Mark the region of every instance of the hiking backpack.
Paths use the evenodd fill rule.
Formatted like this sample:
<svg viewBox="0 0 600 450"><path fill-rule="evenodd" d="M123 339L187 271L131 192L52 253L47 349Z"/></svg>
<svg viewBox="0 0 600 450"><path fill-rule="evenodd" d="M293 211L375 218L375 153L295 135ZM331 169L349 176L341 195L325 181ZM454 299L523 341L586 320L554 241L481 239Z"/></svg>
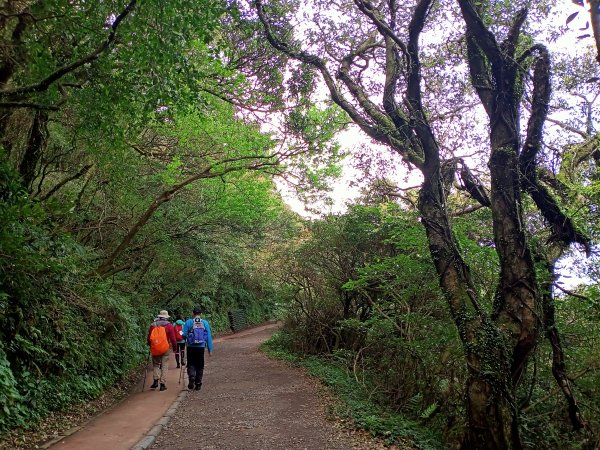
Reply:
<svg viewBox="0 0 600 450"><path fill-rule="evenodd" d="M183 325L179 324L175 324L174 328L176 339L177 342L185 340L185 338L183 334Z"/></svg>
<svg viewBox="0 0 600 450"><path fill-rule="evenodd" d="M201 318L195 318L192 327L189 331L187 337L187 345L195 345L206 344L208 337L208 332Z"/></svg>
<svg viewBox="0 0 600 450"><path fill-rule="evenodd" d="M169 343L167 338L166 327L155 324L150 334L150 349L152 356L160 356L164 354L168 351L169 347Z"/></svg>

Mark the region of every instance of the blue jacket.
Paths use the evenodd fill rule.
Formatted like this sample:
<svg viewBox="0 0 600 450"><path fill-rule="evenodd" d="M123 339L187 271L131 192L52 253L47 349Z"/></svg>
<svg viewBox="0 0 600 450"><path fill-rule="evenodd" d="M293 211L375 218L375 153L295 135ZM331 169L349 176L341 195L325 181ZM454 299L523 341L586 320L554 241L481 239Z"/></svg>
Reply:
<svg viewBox="0 0 600 450"><path fill-rule="evenodd" d="M206 344L209 353L212 353L213 348L212 341L212 335L209 323L205 319L201 319L207 331L208 338ZM194 321L192 319L188 319L185 323L183 329L183 333L187 341L187 336L190 330L192 330ZM192 345L185 343L189 347L205 347L205 344L192 344Z"/></svg>

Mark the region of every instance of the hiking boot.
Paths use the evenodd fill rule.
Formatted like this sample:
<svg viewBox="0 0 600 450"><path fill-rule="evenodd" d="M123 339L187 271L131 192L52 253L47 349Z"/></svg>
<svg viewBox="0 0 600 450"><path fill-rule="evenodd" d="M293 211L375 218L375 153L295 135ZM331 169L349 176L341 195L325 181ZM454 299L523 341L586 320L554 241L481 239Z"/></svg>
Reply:
<svg viewBox="0 0 600 450"><path fill-rule="evenodd" d="M163 382L162 384L161 382L159 391L165 391L167 388L165 384Z"/></svg>
<svg viewBox="0 0 600 450"><path fill-rule="evenodd" d="M202 383L197 384L195 386L195 390L200 390L202 385Z"/></svg>
<svg viewBox="0 0 600 450"><path fill-rule="evenodd" d="M194 388L194 378L192 377L189 378L188 389L191 390Z"/></svg>
<svg viewBox="0 0 600 450"><path fill-rule="evenodd" d="M153 383L150 387L151 389L155 389L157 388L159 384L159 380L155 379Z"/></svg>

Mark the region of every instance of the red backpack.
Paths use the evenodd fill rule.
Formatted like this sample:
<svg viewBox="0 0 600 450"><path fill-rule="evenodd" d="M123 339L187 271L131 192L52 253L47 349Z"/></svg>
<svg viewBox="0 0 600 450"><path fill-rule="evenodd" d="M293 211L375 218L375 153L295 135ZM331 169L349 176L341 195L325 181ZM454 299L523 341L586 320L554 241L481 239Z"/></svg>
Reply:
<svg viewBox="0 0 600 450"><path fill-rule="evenodd" d="M183 335L183 325L179 324L175 324L174 328L176 340L177 341L179 342L184 340L185 339Z"/></svg>

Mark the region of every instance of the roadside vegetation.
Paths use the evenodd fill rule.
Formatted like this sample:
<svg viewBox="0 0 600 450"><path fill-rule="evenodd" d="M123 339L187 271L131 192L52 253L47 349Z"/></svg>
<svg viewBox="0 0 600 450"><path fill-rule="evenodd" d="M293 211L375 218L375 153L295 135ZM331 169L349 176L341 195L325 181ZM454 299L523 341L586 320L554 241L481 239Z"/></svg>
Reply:
<svg viewBox="0 0 600 450"><path fill-rule="evenodd" d="M341 404L335 411L339 418L349 419L350 426L363 428L393 444L412 445L416 448L454 448L461 439L466 422L462 381L466 375L460 344L436 279L433 265L424 250L426 236L412 214L390 202L373 205L355 205L346 213L311 222L309 238L287 247L288 264L279 268L279 274L295 292L283 329L263 347L268 355L302 366L328 386ZM552 350L549 343L539 341L533 361L526 374L526 384L518 391L525 441L533 448L595 448L594 435L572 431L568 407L555 383L552 373ZM598 431L598 398L595 386L600 380L597 366L600 336L597 325L599 317L597 291L592 287L575 296L557 297L557 326L564 330L566 359L570 362L569 371L580 404L591 430ZM468 256L469 264L484 275L476 286L481 292L488 292L490 304L499 271L490 248L479 243L491 240L481 225L490 220L485 210L459 220L457 237Z"/></svg>

